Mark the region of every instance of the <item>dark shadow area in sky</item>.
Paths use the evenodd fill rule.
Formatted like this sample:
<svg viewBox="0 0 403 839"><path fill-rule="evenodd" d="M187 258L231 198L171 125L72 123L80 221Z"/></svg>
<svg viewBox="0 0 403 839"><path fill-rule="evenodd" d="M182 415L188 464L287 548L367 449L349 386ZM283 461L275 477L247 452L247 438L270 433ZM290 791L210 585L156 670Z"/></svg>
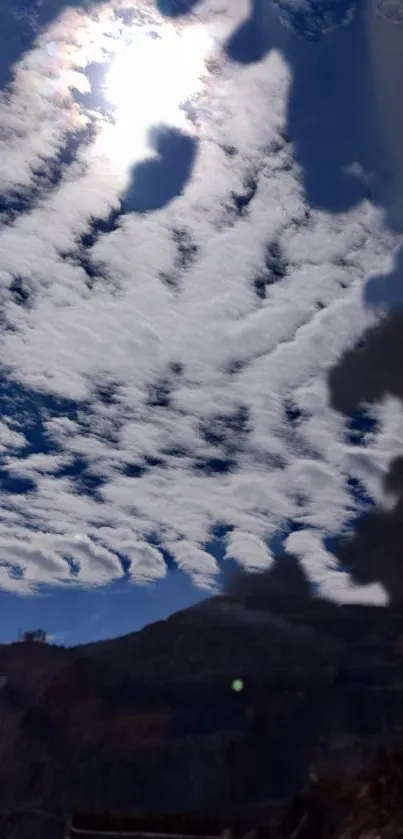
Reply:
<svg viewBox="0 0 403 839"><path fill-rule="evenodd" d="M132 169L130 183L122 197L122 212L132 212L143 213L163 208L177 196L181 194L191 176L197 152L198 142L193 138L188 136L173 128L163 127L151 131L151 144L156 153L157 157L137 164Z"/></svg>
<svg viewBox="0 0 403 839"><path fill-rule="evenodd" d="M351 573L354 581L360 584L381 582L391 599L403 602L403 459L400 455L392 460L384 479L384 490L391 495L392 505L387 508L377 507L366 513L353 523L351 532L339 539L335 552L343 566ZM330 373L328 382L331 406L347 416L361 407L382 401L385 397L390 396L403 401L403 381L402 370L403 348L403 311L395 310L368 330L352 349L346 351Z"/></svg>
<svg viewBox="0 0 403 839"><path fill-rule="evenodd" d="M269 570L252 572L242 569L238 569L227 582L226 594L235 599L241 601L246 608L283 612L295 608L296 604L311 603L312 589L311 584L298 560L292 554L284 553L279 559L275 561Z"/></svg>
<svg viewBox="0 0 403 839"><path fill-rule="evenodd" d="M334 533L330 534L323 539L323 547L337 558L338 562L334 570L344 573L351 574L351 569L344 562L340 555L340 547L346 535L354 533L359 522L363 516L367 515L375 509L375 503L368 493L363 483L355 477L349 476L346 481L347 488L351 501L351 505L352 511L351 516L346 518L343 527L343 536L339 533Z"/></svg>
<svg viewBox="0 0 403 839"><path fill-rule="evenodd" d="M346 351L331 371L329 377L330 400L333 408L346 415L356 411L367 403L372 404L381 400L384 396L389 395L403 400L403 381L402 370L403 348L403 311L396 310L366 331L353 348Z"/></svg>
<svg viewBox="0 0 403 839"><path fill-rule="evenodd" d="M232 60L244 64L258 62L274 49L281 52L290 68L291 78L287 110L286 132L293 146L294 158L301 170L306 197L311 205L333 213L345 212L367 197L381 202L380 179L383 167L381 146L377 132L378 121L373 95L365 26L365 4L357 0L356 14L349 25L343 25L319 38L313 43L309 38L313 12L308 10L305 14L308 32L302 27L302 12L293 24L302 28L301 37L281 23L273 5L260 0L251 0L249 16L227 42L227 53ZM319 10L318 32L321 15Z"/></svg>
<svg viewBox="0 0 403 839"><path fill-rule="evenodd" d="M340 561L356 582L362 585L380 582L392 600L403 604L403 457L393 460L384 479L384 489L395 497L395 504L391 510L376 508L370 513L359 518L352 533L340 539L336 552Z"/></svg>

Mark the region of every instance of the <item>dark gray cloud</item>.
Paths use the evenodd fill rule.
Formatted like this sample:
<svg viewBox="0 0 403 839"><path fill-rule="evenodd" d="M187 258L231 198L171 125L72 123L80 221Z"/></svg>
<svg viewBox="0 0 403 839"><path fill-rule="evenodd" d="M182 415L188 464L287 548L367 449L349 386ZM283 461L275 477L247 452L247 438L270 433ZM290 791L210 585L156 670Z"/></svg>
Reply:
<svg viewBox="0 0 403 839"><path fill-rule="evenodd" d="M392 461L384 481L385 490L393 493L396 499L394 506L387 510L378 508L358 519L352 532L340 539L336 551L339 560L345 569L352 575L355 582L361 585L380 582L385 589L391 601L403 602L403 458L399 457Z"/></svg>
<svg viewBox="0 0 403 839"><path fill-rule="evenodd" d="M331 372L329 378L330 402L335 409L350 417L365 405L369 406L380 402L389 396L403 401L403 310L396 308L367 331L353 348L345 352ZM384 479L384 490L395 499L391 509L376 508L356 521L351 532L339 540L336 553L344 568L351 573L355 582L365 585L375 582L382 584L391 600L403 601L403 458L399 455L392 460ZM395 293L398 286L401 258L400 256L388 284L387 275L373 278L367 287L370 297L376 292L377 299L381 294L384 303L391 302L391 288Z"/></svg>
<svg viewBox="0 0 403 839"><path fill-rule="evenodd" d="M332 407L346 415L356 410L365 403L374 404L389 395L403 400L403 380L402 371L403 349L403 311L395 310L368 330L364 334L352 349L346 351L332 370L329 377L330 400Z"/></svg>
<svg viewBox="0 0 403 839"><path fill-rule="evenodd" d="M268 571L251 572L241 568L227 581L226 593L233 598L249 608L262 609L281 612L298 604L302 604L310 599L312 592L311 584L301 565L295 557L289 554L285 554L277 559Z"/></svg>

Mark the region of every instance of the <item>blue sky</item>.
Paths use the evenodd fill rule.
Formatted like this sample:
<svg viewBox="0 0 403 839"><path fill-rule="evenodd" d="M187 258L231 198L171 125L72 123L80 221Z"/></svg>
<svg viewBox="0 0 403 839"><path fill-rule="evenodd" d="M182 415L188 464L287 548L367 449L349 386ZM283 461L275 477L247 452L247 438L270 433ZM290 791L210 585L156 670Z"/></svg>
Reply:
<svg viewBox="0 0 403 839"><path fill-rule="evenodd" d="M41 626L62 643L75 643L130 631L219 590L224 575L234 568L265 569L287 549L298 557L316 589L335 599L385 602L385 593L377 583L358 588L334 557L338 539L385 501L385 478L393 458L403 455L402 407L392 350L375 350L367 364L366 336L375 319L401 302L401 226L398 221L403 181L403 118L395 104L403 45L399 20L385 4L307 0L296 8L295 0L229 0L218 7L214 0L152 0L41 4L22 1L0 10L6 35L1 59L0 218L0 640L12 640L20 627Z"/></svg>
<svg viewBox="0 0 403 839"><path fill-rule="evenodd" d="M195 588L188 575L176 568L169 571L165 579L157 584L140 587L127 582L109 585L93 590L73 586L62 589L50 586L42 587L40 593L30 596L15 595L4 591L0 592L0 639L3 643L17 640L19 629L36 628L45 628L53 642L68 646L120 635L140 629L146 624L166 618L173 612L197 602L208 594Z"/></svg>

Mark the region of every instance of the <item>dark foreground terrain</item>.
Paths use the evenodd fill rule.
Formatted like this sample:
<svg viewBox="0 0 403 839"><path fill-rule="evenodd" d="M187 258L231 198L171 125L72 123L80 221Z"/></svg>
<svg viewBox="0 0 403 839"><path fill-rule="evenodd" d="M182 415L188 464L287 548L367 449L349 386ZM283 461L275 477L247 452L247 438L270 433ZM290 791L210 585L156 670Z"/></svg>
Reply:
<svg viewBox="0 0 403 839"><path fill-rule="evenodd" d="M73 810L163 813L199 813L245 830L259 823L270 824L270 835L309 839L325 836L364 836L375 830L377 834L399 835L392 826L403 810L403 607L338 606L310 596L308 584L292 558L285 569L263 576L261 585L249 587L244 580L226 596L217 597L128 636L83 647L67 649L40 643L18 643L0 647L0 837L54 839L62 838L64 822Z"/></svg>

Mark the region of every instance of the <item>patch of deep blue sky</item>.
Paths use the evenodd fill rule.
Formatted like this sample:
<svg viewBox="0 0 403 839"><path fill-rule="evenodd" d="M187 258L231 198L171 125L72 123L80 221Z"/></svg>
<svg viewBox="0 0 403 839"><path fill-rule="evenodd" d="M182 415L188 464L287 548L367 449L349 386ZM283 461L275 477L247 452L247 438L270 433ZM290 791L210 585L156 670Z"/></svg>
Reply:
<svg viewBox="0 0 403 839"><path fill-rule="evenodd" d="M357 176L346 171L347 164L356 159L366 170L375 171L374 160L378 151L368 78L362 70L365 65L360 9L365 5L357 1L358 13L354 21L343 33L343 51L337 30L318 42L315 52L307 53L302 39L317 39L324 22L341 22L349 5L346 0L324 0L312 2L308 14L296 13L290 22L301 38L289 39L274 13L269 27L261 28L262 0L251 0L249 16L231 37L226 47L229 57L238 63L247 64L259 61L274 47L282 51L292 71L292 82L288 104L287 136L292 141L296 160L302 170L307 201L332 213L347 210L364 197L366 188ZM169 572L164 580L150 587L136 587L125 580L96 591L75 588L42 587L40 595L21 598L0 591L0 637L8 640L16 636L19 627L40 625L66 643L118 634L139 627L203 596L188 576L175 567L172 557L165 555ZM153 129L152 139L159 154L158 161L140 162L133 167L131 183L121 199L120 210L109 220L95 220L88 241L84 238L80 255L91 279L92 267L87 253L96 237L117 224L120 212L148 212L166 205L179 192L191 176L198 143L167 127ZM20 453L22 458L37 452L50 453L55 450L46 432L46 418L58 416L76 417L86 407L25 390L4 376L0 383L1 414L13 417L27 438L27 447ZM11 65L31 46L37 30L51 23L50 17L65 6L61 0L59 4L41 4L34 15L8 16L7 25L9 30L1 60L0 80L4 85L9 79ZM6 221L31 208L41 192L57 187L65 170L74 160L80 144L90 141L90 135L71 136L59 157L45 173L38 171L30 194L5 196L1 207ZM74 481L76 491L96 498L103 479L91 475L84 457L77 457L60 473ZM357 411L347 419L347 434L351 443L361 446L366 433L374 430L374 422L368 412ZM82 96L82 105L103 108L102 87L105 65L91 65L86 69L93 85L88 101ZM0 485L3 495L33 491L32 481L11 476L4 460L0 464ZM225 539L229 530L218 526L205 547L215 556L222 573L230 567L225 559ZM156 0L159 11L172 18L188 13L197 6L196 0ZM298 522L288 521L268 545L275 556L282 556L286 537L300 527ZM349 479L352 509L367 510L372 504L359 482ZM237 453L232 446L231 455L197 467L219 473L232 468ZM21 306L30 306L30 291L17 276L11 290L15 300ZM272 281L280 281L284 273L281 266L281 254L272 253L268 270ZM285 423L295 428L300 418L297 409L289 403L285 408ZM255 287L258 296L264 297L266 278ZM328 537L326 547L331 551L335 546L335 537ZM354 67L344 59L349 50L354 57ZM247 202L253 201L253 185L247 192ZM235 205L241 214L245 203L239 200ZM127 565L121 557L123 571L127 575ZM280 274L273 277L277 264ZM345 527L355 526L352 519Z"/></svg>

